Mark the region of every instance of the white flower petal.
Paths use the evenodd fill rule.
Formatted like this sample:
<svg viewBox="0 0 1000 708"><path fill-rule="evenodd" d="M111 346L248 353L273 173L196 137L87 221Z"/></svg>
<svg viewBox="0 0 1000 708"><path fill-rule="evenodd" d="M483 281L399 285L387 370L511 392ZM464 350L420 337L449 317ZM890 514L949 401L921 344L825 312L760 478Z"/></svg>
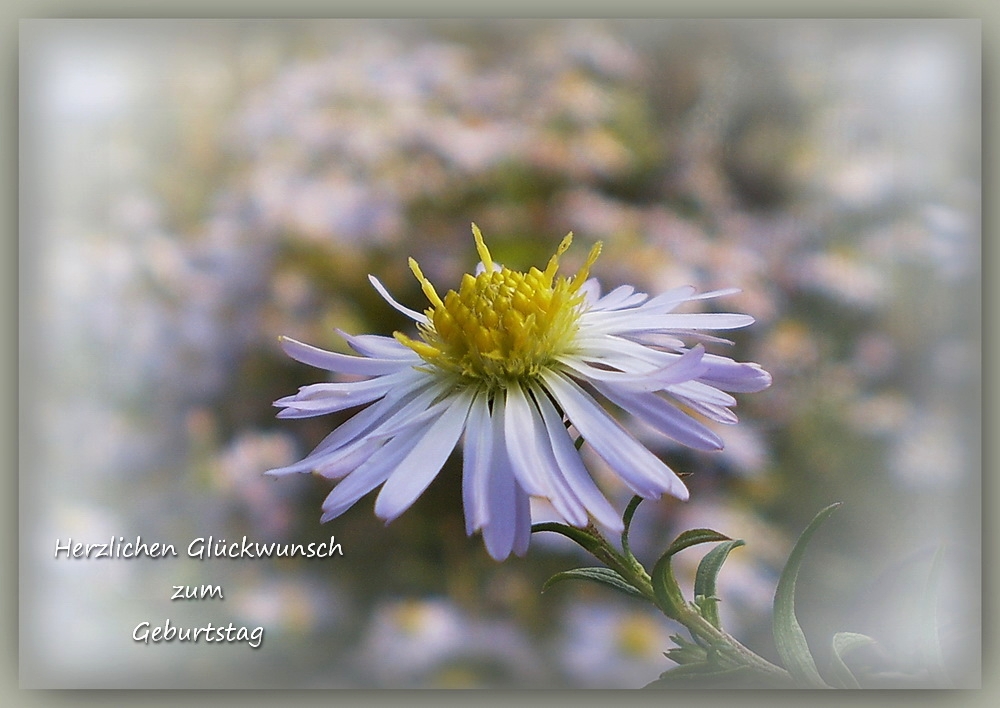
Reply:
<svg viewBox="0 0 1000 708"><path fill-rule="evenodd" d="M504 433L506 446L515 474L524 490L530 495L548 497L553 493L546 481L543 470L547 460L537 446L536 429L541 422L537 415L532 413L532 407L515 381L506 390L505 418L505 429Z"/></svg>
<svg viewBox="0 0 1000 708"><path fill-rule="evenodd" d="M596 305L601 297L601 288L599 282L594 278L590 278L581 285L580 290L584 297L584 302L588 309Z"/></svg>
<svg viewBox="0 0 1000 708"><path fill-rule="evenodd" d="M491 424L493 459L488 468L489 484L487 497L489 521L481 528L484 543L490 556L500 562L513 553L523 555L530 539L530 512L528 495L518 483L507 454L504 438L504 407L497 398L494 402L494 407Z"/></svg>
<svg viewBox="0 0 1000 708"><path fill-rule="evenodd" d="M508 427L505 432L508 442L508 448L515 471L522 465L530 465L533 471L538 475L545 490L544 495L566 522L573 526L580 527L586 526L588 522L587 511L571 486L565 479L546 431L544 422L533 398L526 395L515 382L508 391ZM511 395L516 391L517 396L522 398L528 410L530 425L521 435L521 444L511 447L510 442ZM521 459L515 458L513 453L515 449L522 452Z"/></svg>
<svg viewBox="0 0 1000 708"><path fill-rule="evenodd" d="M541 375L547 387L568 417L587 442L619 475L634 492L645 498L658 498L662 492L666 492L683 500L688 498L688 491L679 478L659 459L639 443L612 418L587 394L563 374L545 370Z"/></svg>
<svg viewBox="0 0 1000 708"><path fill-rule="evenodd" d="M408 357L391 359L352 356L323 350L297 341L288 337L280 337L280 345L286 354L299 362L325 370L347 374L364 375L382 375L392 373L404 367L413 365L421 361L415 353Z"/></svg>
<svg viewBox="0 0 1000 708"><path fill-rule="evenodd" d="M504 420L505 406L499 396L494 402L493 411L490 420L492 459L487 468L488 486L486 498L488 505L488 521L482 528L483 540L489 554L496 560L502 561L512 553L523 555L526 551L530 540L531 530L530 508L528 495L520 486L512 469L504 438Z"/></svg>
<svg viewBox="0 0 1000 708"><path fill-rule="evenodd" d="M487 470L488 478L488 521L482 528L483 540L489 554L496 560L504 560L511 552L515 535L517 482L507 454L504 438L504 406L498 397L494 402L494 409L491 418L491 428L493 460Z"/></svg>
<svg viewBox="0 0 1000 708"><path fill-rule="evenodd" d="M339 479L364 461L364 449L370 452L382 444L386 438L394 436L407 427L421 422L431 402L441 394L443 387L422 383L414 388L392 393L393 398L386 397L358 413L327 436L313 452L302 460L292 465L267 471L272 475L283 475L298 472L316 472L330 479Z"/></svg>
<svg viewBox="0 0 1000 708"><path fill-rule="evenodd" d="M741 392L757 392L769 387L772 382L770 374L754 363L740 363L728 358L714 355L706 355L704 362L707 368L706 372L698 377L699 381L709 385L726 391Z"/></svg>
<svg viewBox="0 0 1000 708"><path fill-rule="evenodd" d="M445 409L443 414L427 426L426 431L392 472L376 499L375 510L376 515L387 522L392 521L405 511L427 487L437 474L455 447L463 431L473 397L471 392L464 391L453 398L452 404Z"/></svg>
<svg viewBox="0 0 1000 708"><path fill-rule="evenodd" d="M387 290L375 276L369 274L369 279L372 284L379 293L392 307L408 317L422 324L428 324L428 320L427 316L423 314L406 307L394 300Z"/></svg>
<svg viewBox="0 0 1000 708"><path fill-rule="evenodd" d="M592 311L582 314L581 319L586 319L588 325L610 333L620 333L646 331L683 332L695 329L724 330L742 328L754 323L754 319L749 315L729 313L686 313L652 314L638 310L634 313Z"/></svg>
<svg viewBox="0 0 1000 708"><path fill-rule="evenodd" d="M693 299L697 299L695 286L686 285L673 288L657 295L651 298L645 303L644 310L655 311L663 313L672 311L676 306L682 303Z"/></svg>
<svg viewBox="0 0 1000 708"><path fill-rule="evenodd" d="M686 299L688 301L692 301L710 299L737 294L743 291L739 288L726 288L718 290L709 291L695 295Z"/></svg>
<svg viewBox="0 0 1000 708"><path fill-rule="evenodd" d="M547 498L559 514L570 524L578 527L585 526L588 522L586 511L562 477L550 443L544 430L544 424L534 402L528 398L515 382L508 388L505 435L508 453L517 479L528 493ZM533 492L525 482L526 479L539 486L540 492ZM516 419L520 423L511 426Z"/></svg>
<svg viewBox="0 0 1000 708"><path fill-rule="evenodd" d="M336 428L319 443L309 456L310 458L351 443L386 422L404 408L408 414L414 408L426 408L442 391L442 387L429 380L414 380L410 385L393 388L381 399L360 411Z"/></svg>
<svg viewBox="0 0 1000 708"><path fill-rule="evenodd" d="M618 514L594 483L569 435L561 417L542 388L537 386L533 391L557 465L556 471L561 472L566 483L576 497L597 522L614 531L620 532L623 528L621 519Z"/></svg>
<svg viewBox="0 0 1000 708"><path fill-rule="evenodd" d="M493 436L488 405L488 395L479 392L473 401L466 425L463 450L463 476L462 483L464 512L466 521L466 531L469 536L489 522L489 474L493 456L492 451Z"/></svg>
<svg viewBox="0 0 1000 708"><path fill-rule="evenodd" d="M384 446L386 438L382 437L371 436L364 438L349 446L333 451L321 461L313 465L313 472L332 480L338 480L353 472L370 458L377 451Z"/></svg>
<svg viewBox="0 0 1000 708"><path fill-rule="evenodd" d="M383 395L385 390L373 392L359 392L354 396L331 397L317 400L298 402L282 402L278 405L285 405L285 409L276 414L277 419L296 419L324 415L367 403Z"/></svg>
<svg viewBox="0 0 1000 708"><path fill-rule="evenodd" d="M603 297L596 301L592 307L595 310L611 310L627 308L636 306L647 300L648 296L644 293L637 293L632 286L624 285L613 290Z"/></svg>
<svg viewBox="0 0 1000 708"><path fill-rule="evenodd" d="M274 403L280 406L322 402L326 399L333 399L383 389L387 390L392 388L394 384L404 378L401 371L390 375L345 382L333 382L313 384L301 387L296 394L279 399Z"/></svg>
<svg viewBox="0 0 1000 708"><path fill-rule="evenodd" d="M660 349L676 351L685 347L685 342L679 339L677 335L658 332L627 333L628 340L643 346L654 347ZM684 337L688 340L694 340L704 343L715 343L731 346L735 343L731 340L699 332L685 332Z"/></svg>
<svg viewBox="0 0 1000 708"><path fill-rule="evenodd" d="M753 324L756 320L750 315L735 313L671 313L663 318L660 327L666 331L686 331L694 329L725 330L742 328Z"/></svg>
<svg viewBox="0 0 1000 708"><path fill-rule="evenodd" d="M508 557L513 549L516 533L517 511L516 511L518 487L516 479L509 468L499 466L491 472L490 479L489 501L491 509L490 520L482 529L483 540L489 555L496 560L501 561Z"/></svg>
<svg viewBox="0 0 1000 708"><path fill-rule="evenodd" d="M511 551L518 556L525 556L530 542L531 532L530 502L529 497L517 484L514 479L514 507L515 515L513 523L514 527L514 536Z"/></svg>
<svg viewBox="0 0 1000 708"><path fill-rule="evenodd" d="M334 487L323 503L321 522L326 522L338 516L356 503L359 499L379 485L385 482L391 473L410 450L415 441L426 431L418 428L407 432L391 440Z"/></svg>
<svg viewBox="0 0 1000 708"><path fill-rule="evenodd" d="M318 455L311 455L291 465L269 470L264 474L275 476L282 476L295 473L310 473L325 465L328 470L333 469L333 465L342 465L349 464L358 449L367 442L368 446L366 449L369 454L380 446L383 441L375 438L369 439L365 438L357 444L331 450ZM363 457L349 467L348 471L359 465L363 461ZM336 478L329 473L324 473L323 477Z"/></svg>
<svg viewBox="0 0 1000 708"><path fill-rule="evenodd" d="M426 421L439 414L448 403L444 401L428 408L428 404L438 395L438 391L432 390L410 400L399 410L363 436L356 439L348 445L324 454L323 460L315 465L315 471L325 477L335 479L342 477L364 462L366 450L369 454L388 438L396 436L415 426L423 426Z"/></svg>
<svg viewBox="0 0 1000 708"><path fill-rule="evenodd" d="M603 333L591 336L581 332L576 341L577 346L574 356L592 363L605 363L613 359L620 370L628 372L636 372L664 366L672 362L676 357L675 352L666 352L657 350L623 337ZM675 339L677 345L675 349L679 351L684 349L684 343ZM648 366L634 366L637 364L647 364Z"/></svg>
<svg viewBox="0 0 1000 708"><path fill-rule="evenodd" d="M694 398L681 395L672 389L667 392L681 403L698 413L714 421L729 425L736 424L738 420L737 416L725 406L707 402Z"/></svg>
<svg viewBox="0 0 1000 708"><path fill-rule="evenodd" d="M440 397L450 389L444 386L434 386L427 391L426 397L409 401L402 410L369 434L378 435L393 436L415 425L421 425L426 421L439 415L453 404L455 397L446 395L442 398ZM432 400L439 399L431 405L427 406Z"/></svg>
<svg viewBox="0 0 1000 708"><path fill-rule="evenodd" d="M669 355L672 362L660 368L632 373L627 373L596 368L573 357L559 357L558 361L586 380L597 381L635 390L650 391L662 390L669 386L689 381L698 377L706 368L700 363L705 350L698 345L682 355ZM619 365L615 359L608 359L604 362L610 365Z"/></svg>
<svg viewBox="0 0 1000 708"><path fill-rule="evenodd" d="M703 424L687 415L656 394L644 392L628 391L595 382L595 388L610 401L650 425L663 434L691 448L710 451L723 449L723 442L720 437Z"/></svg>
<svg viewBox="0 0 1000 708"><path fill-rule="evenodd" d="M393 337L367 334L361 335L350 335L343 331L338 329L338 334L345 339L351 348L363 356L390 359L409 357L415 353Z"/></svg>
<svg viewBox="0 0 1000 708"><path fill-rule="evenodd" d="M688 381L669 386L668 392L676 396L682 396L688 400L724 407L734 406L737 402L734 397L709 385L696 381Z"/></svg>
<svg viewBox="0 0 1000 708"><path fill-rule="evenodd" d="M411 368L388 376L354 382L317 384L304 387L296 395L280 399L273 404L286 409L278 413L278 418L297 418L321 415L342 410L373 401L380 398L396 386L405 386L423 378Z"/></svg>
<svg viewBox="0 0 1000 708"><path fill-rule="evenodd" d="M681 303L710 299L739 293L741 289L735 288L723 289L695 294L695 288L691 286L683 286L665 292L652 298L646 303L646 307L662 312L670 312Z"/></svg>

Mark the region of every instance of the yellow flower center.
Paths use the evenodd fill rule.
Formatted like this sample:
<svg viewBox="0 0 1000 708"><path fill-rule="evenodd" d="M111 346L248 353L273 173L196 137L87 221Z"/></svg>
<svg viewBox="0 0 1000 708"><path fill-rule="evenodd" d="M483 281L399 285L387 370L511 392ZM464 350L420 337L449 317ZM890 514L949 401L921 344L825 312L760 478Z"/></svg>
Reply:
<svg viewBox="0 0 1000 708"><path fill-rule="evenodd" d="M572 243L572 233L565 236L543 272L532 266L525 274L494 264L477 225L472 226L483 269L478 275L465 274L457 291L449 290L442 299L411 257L409 264L432 306L425 311L429 323L418 325L420 341L396 332L396 338L430 364L442 370L485 383L489 389L503 388L509 381L529 381L554 362L555 358L571 351L583 299L580 289L601 249L601 243L595 244L582 268L572 277L556 277L560 257Z"/></svg>

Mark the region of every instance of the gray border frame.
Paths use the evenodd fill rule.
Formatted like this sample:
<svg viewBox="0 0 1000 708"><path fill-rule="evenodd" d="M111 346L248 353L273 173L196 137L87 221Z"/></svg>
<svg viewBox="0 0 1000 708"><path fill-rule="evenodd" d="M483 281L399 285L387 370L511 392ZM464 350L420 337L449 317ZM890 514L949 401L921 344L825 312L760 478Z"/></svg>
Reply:
<svg viewBox="0 0 1000 708"><path fill-rule="evenodd" d="M998 157L990 119L1000 83L995 43L1000 33L1000 10L983 0L955 0L947 5L937 2L870 2L814 3L804 8L801 3L773 0L748 4L730 0L708 0L661 3L638 2L616 3L611 11L606 3L507 2L499 13L446 1L422 3L418 12L404 2L324 3L313 0L295 0L279 4L256 0L235 5L223 2L182 0L157 5L101 0L74 3L57 0L14 0L1 10L4 70L0 73L6 109L2 114L0 154L8 168L3 172L5 189L0 190L0 208L9 227L9 236L0 243L12 272L4 283L0 325L15 331L18 326L18 251L16 226L18 173L17 78L18 20L25 18L86 17L100 18L121 17L288 17L493 16L552 17L568 16L793 17L981 17L983 36L984 154L983 173L984 197L990 193ZM147 704L154 705L229 703L270 705L277 700L305 704L328 704L331 697L324 693L297 692L292 702L286 692L132 691L22 691L17 688L17 610L16 571L18 523L15 464L12 460L0 530L0 556L6 581L0 584L0 692L7 705ZM985 562L990 571L984 578L983 691L856 694L810 694L808 701L921 705L991 705L999 693L994 593L997 588L998 563ZM528 693L504 691L479 694L474 700L506 705L511 701L545 704L571 702L575 705L604 705L609 700L659 705L665 694L609 694L605 691ZM464 703L470 698L460 693L337 692L336 703L355 705L382 705L395 702ZM798 692L781 693L758 692L735 695L718 693L702 694L693 700L711 703L769 704L786 701L799 706L805 697ZM988 474L996 464L994 439L984 435L984 512L995 508L997 487ZM996 336L989 316L997 296L989 278L984 278L984 363L996 349ZM997 251L990 238L995 228L989 199L984 199L983 268L993 272L997 267ZM988 513L983 513L984 561L997 561L996 525ZM12 405L9 424L3 426L0 443L13 459L19 446ZM14 375L1 378L0 390L10 402L17 399ZM987 401L997 399L998 385L988 371L983 375ZM992 414L987 403L983 420L987 433L992 432ZM10 373L19 370L14 347L9 347Z"/></svg>

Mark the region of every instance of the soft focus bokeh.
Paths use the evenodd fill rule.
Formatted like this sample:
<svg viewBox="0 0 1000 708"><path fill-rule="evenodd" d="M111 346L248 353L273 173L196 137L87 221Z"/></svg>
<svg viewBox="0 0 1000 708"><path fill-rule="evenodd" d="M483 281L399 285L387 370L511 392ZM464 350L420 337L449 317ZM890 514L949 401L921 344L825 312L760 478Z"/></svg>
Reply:
<svg viewBox="0 0 1000 708"><path fill-rule="evenodd" d="M641 687L672 665L663 656L677 627L641 603L602 586L567 583L539 592L550 574L590 562L563 538L538 533L526 557L496 564L463 528L458 455L414 507L387 528L372 515L372 495L329 524L319 525L324 478L264 478L263 471L299 459L346 415L279 422L270 403L325 374L287 359L276 345L279 334L346 352L336 332L388 334L409 324L374 292L365 276L374 272L404 304L422 310L425 302L405 263L412 255L441 290L476 265L469 223L479 223L497 260L518 269L543 264L568 230L578 239L564 260L572 271L595 240L606 246L594 272L606 289L626 282L653 293L684 284L743 291L711 305L758 319L719 352L759 363L774 375L772 389L739 397L740 425L719 429L727 449L710 455L675 447L654 432L636 432L689 480L691 502L645 502L637 513L632 539L637 555L650 564L682 529L707 526L744 541L720 575L723 622L743 643L774 659L769 626L772 591L791 544L816 511L837 500L845 503L816 537L799 582L798 616L823 667L833 631L869 632L902 665L921 658L923 589L939 549L945 564L938 605L943 652L957 683L978 682L980 635L980 64L978 23L961 21L641 21L28 22L23 25L21 65L22 234L21 663L26 685L182 687ZM328 560L52 560L55 538L97 542L139 536L184 547L194 537L342 543L345 556ZM130 638L136 623L213 623L266 627L264 645L139 645ZM222 585L224 601L169 602L175 584ZM594 458L590 467L620 509L630 497ZM691 574L701 554L692 549L677 559Z"/></svg>

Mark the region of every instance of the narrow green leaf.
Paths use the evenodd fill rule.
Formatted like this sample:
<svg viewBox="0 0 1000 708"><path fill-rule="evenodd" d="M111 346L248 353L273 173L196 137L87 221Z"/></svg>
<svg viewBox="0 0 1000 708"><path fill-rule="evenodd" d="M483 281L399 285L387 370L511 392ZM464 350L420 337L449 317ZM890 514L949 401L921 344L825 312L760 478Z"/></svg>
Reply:
<svg viewBox="0 0 1000 708"><path fill-rule="evenodd" d="M576 579L592 581L606 585L626 594L642 598L642 594L625 580L621 575L612 569L601 567L587 567L574 569L558 573L549 578L542 587L542 593L556 583L566 580Z"/></svg>
<svg viewBox="0 0 1000 708"><path fill-rule="evenodd" d="M541 523L533 524L531 528L532 533L547 531L558 533L576 542L586 550L593 554L601 548L600 542L597 538L583 530L559 523L555 522L543 522Z"/></svg>
<svg viewBox="0 0 1000 708"><path fill-rule="evenodd" d="M670 639L677 645L664 652L664 656L678 664L684 665L694 663L705 663L708 658L708 650L703 646L685 639L679 635L671 635Z"/></svg>
<svg viewBox="0 0 1000 708"><path fill-rule="evenodd" d="M669 617L673 619L679 619L679 609L684 606L685 601L675 577L672 572L671 563L671 555L669 551L662 555L655 565L650 577L652 587L657 606Z"/></svg>
<svg viewBox="0 0 1000 708"><path fill-rule="evenodd" d="M743 540L731 540L719 544L703 557L697 569L694 586L695 597L702 596L706 598L714 598L716 594L716 582L719 573L730 552L735 548L745 545ZM718 612L717 602L706 602L703 606L703 616L717 628L721 628Z"/></svg>
<svg viewBox="0 0 1000 708"><path fill-rule="evenodd" d="M720 533L710 529L693 529L684 532L675 539L668 548L665 554L667 556L672 556L681 551L692 546L704 543L727 541L732 539Z"/></svg>
<svg viewBox="0 0 1000 708"><path fill-rule="evenodd" d="M621 537L622 546L624 554L627 558L633 557L629 545L628 537L631 524L634 515L639 505L644 499L636 494L630 501L623 515L623 524L624 528Z"/></svg>
<svg viewBox="0 0 1000 708"><path fill-rule="evenodd" d="M684 607L685 601L682 593L672 571L671 564L672 556L685 549L698 544L711 542L730 541L728 537L709 529L693 529L681 533L671 544L655 565L650 577L657 605L667 616L678 620L680 608Z"/></svg>
<svg viewBox="0 0 1000 708"><path fill-rule="evenodd" d="M695 594L693 603L701 616L705 618L711 623L718 628L718 613L717 608L720 598L713 596L707 596Z"/></svg>
<svg viewBox="0 0 1000 708"><path fill-rule="evenodd" d="M830 666L831 676L836 687L846 689L857 689L862 688L856 678L843 659L844 656L858 648L876 644L874 639L862 634L846 632L835 633L832 642L832 649Z"/></svg>
<svg viewBox="0 0 1000 708"><path fill-rule="evenodd" d="M795 616L794 605L795 584L808 542L821 524L841 504L835 503L820 511L798 538L779 579L774 599L773 622L773 634L777 650L789 672L797 683L810 687L823 688L829 687L823 680L817 669L803 632Z"/></svg>
<svg viewBox="0 0 1000 708"><path fill-rule="evenodd" d="M943 569L943 547L939 547L933 556L927 582L921 597L921 614L925 618L921 626L921 644L920 653L937 687L942 688L950 687L951 683L946 669L940 642L940 634L938 610L939 591Z"/></svg>

